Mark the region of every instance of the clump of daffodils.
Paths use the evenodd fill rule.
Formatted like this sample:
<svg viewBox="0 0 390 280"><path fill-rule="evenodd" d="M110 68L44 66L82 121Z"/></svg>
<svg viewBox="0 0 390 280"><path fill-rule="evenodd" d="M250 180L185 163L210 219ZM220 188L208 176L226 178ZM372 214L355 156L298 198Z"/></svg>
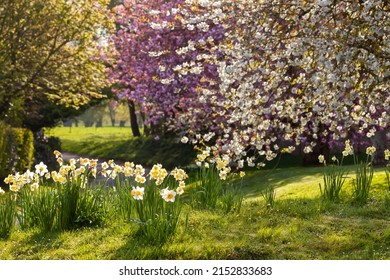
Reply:
<svg viewBox="0 0 390 280"><path fill-rule="evenodd" d="M141 186L149 180L154 181L156 186L162 185L166 180L168 176L172 176L175 180L175 184L171 186L165 185L159 192L162 198L168 202L174 202L177 195L183 195L186 185L185 180L189 177L183 169L175 168L169 173L160 163L153 166L148 174L142 165L126 162L122 165L116 164L113 159L99 165L97 160L82 157L78 159L70 159L68 164L64 162L61 152L53 151L59 165L59 169L50 172L45 164L41 162L35 166L35 172L28 170L24 174L17 173L9 175L4 181L10 188L11 192L17 192L26 185L33 191L37 191L44 180L52 180L52 182L63 185L69 182L73 182L79 184L82 189L87 186L89 176L96 178L99 170L99 174L108 179L116 179L120 175L133 180L136 185L131 190L130 195L136 200L143 200L145 191L147 191L147 186ZM226 170L228 162L225 158L221 166L222 170ZM4 190L0 189L0 194L4 194Z"/></svg>
<svg viewBox="0 0 390 280"><path fill-rule="evenodd" d="M229 166L232 160L231 159L227 154L225 154L221 156L215 155L211 157L212 152L210 147L206 146L205 149L199 151L201 152L197 154L197 157L196 164L200 167L204 166L206 168L210 168L210 165L215 165L215 168L218 170L220 179L222 180L226 180L228 175L232 172L231 167ZM242 166L244 165L239 163L239 168L240 168L244 167Z"/></svg>
<svg viewBox="0 0 390 280"><path fill-rule="evenodd" d="M384 152L386 162L387 161L389 161L390 159L390 150L388 149L387 148Z"/></svg>
<svg viewBox="0 0 390 280"><path fill-rule="evenodd" d="M164 180L167 176L168 174L167 170L163 168L161 164L157 164L153 166L149 174L150 178L156 180L156 185L161 185Z"/></svg>
<svg viewBox="0 0 390 280"><path fill-rule="evenodd" d="M372 156L376 151L376 148L373 146L368 147L366 149L366 153L368 156Z"/></svg>
<svg viewBox="0 0 390 280"><path fill-rule="evenodd" d="M354 151L353 152L353 148L350 143L350 140L346 140L345 143L345 148L343 152L342 153L343 156L346 157L349 155L353 155Z"/></svg>
<svg viewBox="0 0 390 280"><path fill-rule="evenodd" d="M50 174L47 169L47 167L44 163L40 162L39 164L35 165L35 172L28 170L22 174L18 173L8 175L4 180L5 183L9 185L10 191L17 193L24 187L27 186L32 190L30 191L35 191L39 189L40 183L41 178L46 178L46 179L50 178Z"/></svg>

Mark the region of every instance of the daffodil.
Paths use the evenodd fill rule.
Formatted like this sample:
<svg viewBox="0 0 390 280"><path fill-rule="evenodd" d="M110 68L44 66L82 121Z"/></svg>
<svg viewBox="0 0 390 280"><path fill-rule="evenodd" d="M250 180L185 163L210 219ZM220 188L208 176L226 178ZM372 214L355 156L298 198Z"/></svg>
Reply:
<svg viewBox="0 0 390 280"><path fill-rule="evenodd" d="M10 190L13 192L18 192L19 191L21 186L17 184L13 184L10 186Z"/></svg>
<svg viewBox="0 0 390 280"><path fill-rule="evenodd" d="M123 171L123 167L120 165L115 164L113 168L117 173L122 173Z"/></svg>
<svg viewBox="0 0 390 280"><path fill-rule="evenodd" d="M177 181L182 181L188 178L188 176L184 170L183 169L175 168L171 173L172 177L173 175L174 177Z"/></svg>
<svg viewBox="0 0 390 280"><path fill-rule="evenodd" d="M22 176L25 184L27 184L31 183L34 179L34 177L35 173L34 173L29 170L27 170Z"/></svg>
<svg viewBox="0 0 390 280"><path fill-rule="evenodd" d="M184 188L179 186L176 190L176 192L178 195L182 195L184 192Z"/></svg>
<svg viewBox="0 0 390 280"><path fill-rule="evenodd" d="M94 166L91 170L91 174L95 179L97 175L97 168L95 167Z"/></svg>
<svg viewBox="0 0 390 280"><path fill-rule="evenodd" d="M179 183L179 187L184 188L186 187L186 185L184 181L180 181Z"/></svg>
<svg viewBox="0 0 390 280"><path fill-rule="evenodd" d="M97 167L98 160L94 159L91 159L90 162L90 166L94 168L98 168Z"/></svg>
<svg viewBox="0 0 390 280"><path fill-rule="evenodd" d="M15 181L15 177L13 175L9 174L4 180L4 181L6 184L10 184Z"/></svg>
<svg viewBox="0 0 390 280"><path fill-rule="evenodd" d="M141 166L143 165L136 165L135 168L135 174L138 175L143 176L145 173L145 169Z"/></svg>
<svg viewBox="0 0 390 280"><path fill-rule="evenodd" d="M146 178L140 175L136 175L135 180L136 182L142 184L146 182Z"/></svg>
<svg viewBox="0 0 390 280"><path fill-rule="evenodd" d="M134 175L135 173L135 172L133 168L129 166L125 166L123 172L126 177L130 177Z"/></svg>
<svg viewBox="0 0 390 280"><path fill-rule="evenodd" d="M366 152L366 154L371 156L376 152L376 148L373 146L369 147L367 147Z"/></svg>
<svg viewBox="0 0 390 280"><path fill-rule="evenodd" d="M149 174L150 177L154 179L157 179L159 175L160 169L162 168L161 164L155 164L152 168Z"/></svg>
<svg viewBox="0 0 390 280"><path fill-rule="evenodd" d="M107 162L103 162L101 165L102 169L105 170L109 168L109 164L108 166Z"/></svg>
<svg viewBox="0 0 390 280"><path fill-rule="evenodd" d="M101 173L103 177L107 177L107 174L109 170L105 169L103 169L102 168Z"/></svg>
<svg viewBox="0 0 390 280"><path fill-rule="evenodd" d="M126 167L133 168L135 167L134 163L132 162L125 162L124 166Z"/></svg>
<svg viewBox="0 0 390 280"><path fill-rule="evenodd" d="M352 155L353 153L353 148L350 144L350 140L346 140L345 143L345 148L343 152L342 153L344 157L349 156L347 155Z"/></svg>
<svg viewBox="0 0 390 280"><path fill-rule="evenodd" d="M109 173L109 177L112 179L115 179L117 177L117 173L116 170L111 170L110 175Z"/></svg>
<svg viewBox="0 0 390 280"><path fill-rule="evenodd" d="M325 158L324 155L319 155L318 157L319 163L324 163L325 162Z"/></svg>
<svg viewBox="0 0 390 280"><path fill-rule="evenodd" d="M0 195L4 195L5 193L5 192L0 186Z"/></svg>
<svg viewBox="0 0 390 280"><path fill-rule="evenodd" d="M30 185L31 192L32 190L33 192L38 190L39 186L39 184L38 183L34 183Z"/></svg>
<svg viewBox="0 0 390 280"><path fill-rule="evenodd" d="M172 190L170 190L167 188L162 190L161 191L160 193L162 197L166 202L174 202L175 200L176 192Z"/></svg>
<svg viewBox="0 0 390 280"><path fill-rule="evenodd" d="M43 162L38 163L40 164L35 165L36 173L40 175L38 176L43 176L48 172L47 167Z"/></svg>
<svg viewBox="0 0 390 280"><path fill-rule="evenodd" d="M62 155L58 150L57 150L56 149L53 153L57 159L63 156Z"/></svg>
<svg viewBox="0 0 390 280"><path fill-rule="evenodd" d="M388 149L387 148L384 152L385 156L385 159L386 161L390 160L390 150Z"/></svg>
<svg viewBox="0 0 390 280"><path fill-rule="evenodd" d="M63 158L59 157L58 159L57 157L57 161L61 167L63 163Z"/></svg>
<svg viewBox="0 0 390 280"><path fill-rule="evenodd" d="M144 191L144 187L140 187L136 186L138 187L133 187L131 191L131 195L134 199L139 200L143 200Z"/></svg>
<svg viewBox="0 0 390 280"><path fill-rule="evenodd" d="M89 166L90 164L90 160L87 158L80 158L79 161L80 165L85 166Z"/></svg>

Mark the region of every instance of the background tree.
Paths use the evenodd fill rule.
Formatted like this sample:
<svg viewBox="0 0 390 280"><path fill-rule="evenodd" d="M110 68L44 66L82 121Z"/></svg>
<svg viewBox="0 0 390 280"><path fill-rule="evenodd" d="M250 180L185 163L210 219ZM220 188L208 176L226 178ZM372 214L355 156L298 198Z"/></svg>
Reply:
<svg viewBox="0 0 390 280"><path fill-rule="evenodd" d="M0 2L0 120L14 121L13 115L20 115L25 110L27 114L33 113L28 106L36 107L39 103L48 101L76 108L86 104L93 98L102 98L101 90L106 84L105 65L97 58L99 50L105 44L102 40L104 33L112 27L106 10L109 0L85 0L77 1L57 0L7 1Z"/></svg>
<svg viewBox="0 0 390 280"><path fill-rule="evenodd" d="M111 68L111 81L116 83L115 90L119 98L125 98L129 100L130 115L135 116L135 103L140 105L142 113L146 117L145 123L150 125L154 133L165 134L168 130L184 125L180 118L184 111L190 110L194 113L193 118L201 119L208 113L204 103L198 101L198 89L216 89L218 74L214 62L217 55L211 50L223 37L223 28L219 23L218 17L199 25L195 22L188 28L183 19L189 14L208 16L207 11L199 7L186 5L185 1L157 1L124 1L124 5L119 5L114 8L118 29L112 40L117 52ZM202 15L203 11L207 15Z"/></svg>

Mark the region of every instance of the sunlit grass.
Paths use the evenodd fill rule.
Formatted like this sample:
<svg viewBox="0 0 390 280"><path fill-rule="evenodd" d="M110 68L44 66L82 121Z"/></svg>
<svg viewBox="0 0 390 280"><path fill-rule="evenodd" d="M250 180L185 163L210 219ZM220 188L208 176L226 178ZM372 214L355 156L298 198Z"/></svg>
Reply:
<svg viewBox="0 0 390 280"><path fill-rule="evenodd" d="M120 221L112 221L105 227L83 228L71 231L44 233L34 230L13 232L9 239L0 241L0 259L390 259L390 194L387 188L384 170L380 169L374 174L372 191L366 205L357 205L353 203L351 178L346 180L345 188L340 195L340 202L329 202L321 199L318 183L322 181L321 168L294 168L278 169L271 171L248 171L248 176L244 177L243 188L245 199L240 213L225 214L221 211L195 210L188 205L184 205L176 234L171 241L161 246L151 245L137 234L137 224L125 224ZM269 210L260 192L271 183L276 187L275 205Z"/></svg>
<svg viewBox="0 0 390 280"><path fill-rule="evenodd" d="M176 166L185 166L193 162L195 157L195 153L192 146L180 143L178 139L170 138L163 138L160 140L155 140L152 136L148 137L140 137L136 138L131 135L131 129L128 127L83 127L58 127L50 129L45 132L47 136L55 136L60 138L62 145L62 151L85 156L92 158L109 159L114 159L126 161L132 161L147 166L151 166L159 162L168 168L172 168Z"/></svg>

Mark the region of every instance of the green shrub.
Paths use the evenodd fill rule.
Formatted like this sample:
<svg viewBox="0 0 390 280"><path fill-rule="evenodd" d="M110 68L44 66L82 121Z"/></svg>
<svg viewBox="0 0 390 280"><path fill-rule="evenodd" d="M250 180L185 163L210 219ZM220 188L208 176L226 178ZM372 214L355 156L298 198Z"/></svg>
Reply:
<svg viewBox="0 0 390 280"><path fill-rule="evenodd" d="M22 128L13 128L6 124L0 122L0 178L4 178L9 174L13 173L16 171L23 171L32 167L33 162L34 152L34 139L33 134L30 130Z"/></svg>

